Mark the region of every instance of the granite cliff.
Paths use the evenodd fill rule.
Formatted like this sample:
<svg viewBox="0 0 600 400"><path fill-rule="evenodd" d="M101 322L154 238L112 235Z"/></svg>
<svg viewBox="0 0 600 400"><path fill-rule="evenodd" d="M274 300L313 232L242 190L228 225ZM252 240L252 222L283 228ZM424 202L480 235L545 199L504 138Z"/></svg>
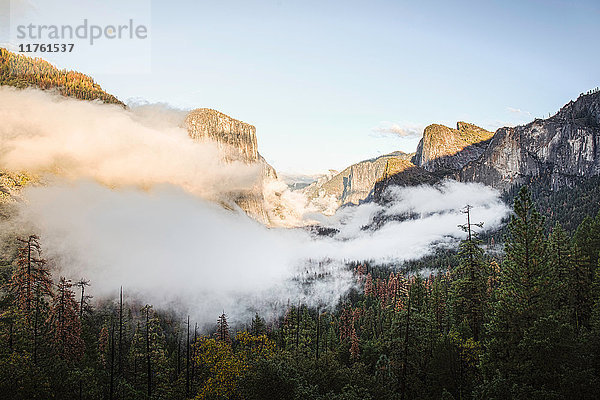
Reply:
<svg viewBox="0 0 600 400"><path fill-rule="evenodd" d="M455 129L437 124L428 125L424 130L423 137L420 141L416 151L409 163L390 160L384 176L376 182L373 192L373 198L377 201L381 201L388 186L412 186L422 184L432 184L446 177L452 177L463 167L483 154L488 142L493 135L493 133L472 124L460 121Z"/></svg>
<svg viewBox="0 0 600 400"><path fill-rule="evenodd" d="M574 185L583 179L600 175L600 91L581 96L575 101L571 101L553 116L547 119L537 119L527 125L501 128L495 134L480 157L467 165L455 177L461 181L480 182L505 191L512 186L535 180L542 180L554 190Z"/></svg>
<svg viewBox="0 0 600 400"><path fill-rule="evenodd" d="M387 187L394 185L408 185L434 182L444 178L451 178L466 182L479 182L504 191L525 183L537 182L554 190L572 186L589 178L600 175L600 92L596 90L581 95L578 99L567 104L553 116L546 119L537 119L527 125L500 128L493 134L471 124L459 122L456 130L440 125L428 126L412 160L415 166L397 172L391 171L377 183L374 192L376 200L380 200Z"/></svg>
<svg viewBox="0 0 600 400"><path fill-rule="evenodd" d="M354 164L345 169L339 173L317 181L302 190L310 200L321 197L333 196L338 206L353 204L356 205L371 198L377 181L384 178L390 171L390 165L394 165L395 172L399 172L404 168L414 167L410 160L415 154L408 154L398 151Z"/></svg>
<svg viewBox="0 0 600 400"><path fill-rule="evenodd" d="M265 161L258 151L256 129L253 125L234 119L216 110L205 108L200 108L190 111L185 120L185 125L191 138L198 141L208 139L217 143L229 161L239 161L249 164L258 163L261 169L259 180L251 191L239 194L234 200L236 204L257 221L268 224L269 220L263 193L263 185L266 179L278 179L275 169Z"/></svg>
<svg viewBox="0 0 600 400"><path fill-rule="evenodd" d="M430 172L442 170L459 170L468 163L478 158L485 150L487 141L493 136L493 133L469 123L463 122L458 122L456 130L443 125L433 124L426 127L423 134L423 137L419 143L415 156L412 161L416 165L421 167Z"/></svg>

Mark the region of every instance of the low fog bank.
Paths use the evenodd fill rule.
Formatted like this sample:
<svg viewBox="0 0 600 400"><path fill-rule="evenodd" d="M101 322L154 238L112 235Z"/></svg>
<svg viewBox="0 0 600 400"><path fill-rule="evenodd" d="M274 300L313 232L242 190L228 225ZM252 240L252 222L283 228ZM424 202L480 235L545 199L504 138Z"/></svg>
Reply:
<svg viewBox="0 0 600 400"><path fill-rule="evenodd" d="M234 322L245 322L257 311L275 316L289 303L303 302L310 305L333 306L354 284L352 274L346 266L348 262L367 260L375 264L397 264L429 254L439 243L452 243L464 237L456 225L464 223L464 215L459 211L467 203L473 206L472 217L489 229L497 227L509 209L500 201L498 193L481 185L449 182L437 187L394 188L391 193L395 200L386 208L380 205L369 204L343 209L333 217L323 218L322 225L340 230L334 237L318 236L302 229L267 228L243 214L227 210L175 187L167 185L144 191L136 188L112 189L93 182L80 182L29 188L25 193L27 201L14 221L19 226L29 226L41 234L46 256L52 260L61 274L73 279L84 277L92 281L91 292L98 297L114 297L122 284L127 293L142 301L191 313L198 322L209 323L224 310ZM382 212L388 215L411 213L412 218L401 221L391 220L378 228L364 229ZM322 280L312 280L316 276L324 276Z"/></svg>
<svg viewBox="0 0 600 400"><path fill-rule="evenodd" d="M208 141L197 142L190 139L186 129L180 127L185 112L159 104L138 106L128 111L118 106L77 100L37 90L0 87L0 170L17 173L22 171L43 176L45 181L52 180L53 175L69 180L92 179L107 186L116 187L132 185L144 188L166 183L177 186L197 196L215 201L228 201L228 194L252 189L259 179L260 167L239 162L225 162L223 155L215 143Z"/></svg>

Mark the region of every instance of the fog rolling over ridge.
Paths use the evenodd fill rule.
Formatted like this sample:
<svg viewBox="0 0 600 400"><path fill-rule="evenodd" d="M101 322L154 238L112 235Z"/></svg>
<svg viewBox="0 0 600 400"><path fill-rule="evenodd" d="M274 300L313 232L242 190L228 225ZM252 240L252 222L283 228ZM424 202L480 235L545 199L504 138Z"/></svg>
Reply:
<svg viewBox="0 0 600 400"><path fill-rule="evenodd" d="M24 189L17 214L7 222L21 233L33 231L40 233L46 255L63 275L74 280L84 276L92 282L91 292L98 298L114 296L121 285L129 295L141 301L191 312L196 321L210 323L224 310L236 321L244 321L257 310L265 314L282 310L288 302L303 301L310 305L332 305L353 286L352 274L345 266L346 262L367 260L377 263L397 263L426 255L436 244L453 242L462 237L457 225L465 221L459 210L468 203L473 206L473 219L484 222L487 229L496 227L508 211L496 191L481 185L446 182L436 187L391 188L388 193L391 201L384 206L372 203L342 209L330 218L303 209L306 200L280 187L279 199L286 199L287 204L278 211L294 213L294 219L310 218L339 231L332 237L316 236L303 229L267 228L236 209L229 196L234 191L254 186L257 172L250 164L224 163L217 147L208 142L196 143L178 125L182 112L158 106L146 106L129 111L114 107L65 99L35 91L17 91L1 89L0 94L0 115L4 122L0 128L0 169L15 172L25 171L42 175L45 184ZM374 217L383 215L407 217L401 221L390 221L375 229L370 229ZM326 277L309 285L304 284L317 272Z"/></svg>

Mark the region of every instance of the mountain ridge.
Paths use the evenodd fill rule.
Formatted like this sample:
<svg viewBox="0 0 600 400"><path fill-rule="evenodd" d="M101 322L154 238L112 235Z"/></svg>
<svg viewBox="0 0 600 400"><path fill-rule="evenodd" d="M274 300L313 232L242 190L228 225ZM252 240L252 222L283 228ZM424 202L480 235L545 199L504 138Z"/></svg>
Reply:
<svg viewBox="0 0 600 400"><path fill-rule="evenodd" d="M338 207L346 205L357 205L370 199L374 193L375 183L384 177L388 167L388 162L391 160L403 161L412 166L410 159L414 156L414 152L409 154L400 151L390 153L361 161L351 165L338 173L315 182L303 189L302 192L311 200L321 197L332 196L337 203Z"/></svg>
<svg viewBox="0 0 600 400"><path fill-rule="evenodd" d="M553 191L576 184L580 181L600 174L600 91L594 90L580 96L564 105L556 114L546 119L536 119L530 123L513 127L500 128L490 136L486 137L489 132L470 124L459 122L456 130L435 124L425 129L424 136L420 142L413 160L415 167L389 174L376 184L375 200L380 201L387 187L397 185L411 185L420 183L411 174L421 176L426 184L448 178L464 182L476 182L485 184L505 192L516 186L538 180L546 182ZM450 146L449 150L429 147L438 145L430 138L438 138L444 135L456 135L461 129L475 134L481 139L461 148ZM452 143L453 137L445 143Z"/></svg>

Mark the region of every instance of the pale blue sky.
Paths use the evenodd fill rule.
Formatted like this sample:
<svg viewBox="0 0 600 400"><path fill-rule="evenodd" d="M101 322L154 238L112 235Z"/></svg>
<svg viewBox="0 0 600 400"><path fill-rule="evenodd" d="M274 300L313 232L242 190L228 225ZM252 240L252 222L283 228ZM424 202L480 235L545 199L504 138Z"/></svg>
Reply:
<svg viewBox="0 0 600 400"><path fill-rule="evenodd" d="M283 0L253 1L153 1L151 13L151 73L133 74L94 74L95 79L107 90L122 99L141 98L151 102L165 102L183 108L211 107L256 126L260 151L279 171L312 172L343 168L354 162L396 150L413 151L419 138L376 134L372 129L384 124L415 128L438 122L453 126L457 120L465 120L490 129L509 124L519 124L555 111L581 92L600 85L600 53L597 48L600 35L600 1L426 1L291 1ZM77 60L61 67L77 69Z"/></svg>

